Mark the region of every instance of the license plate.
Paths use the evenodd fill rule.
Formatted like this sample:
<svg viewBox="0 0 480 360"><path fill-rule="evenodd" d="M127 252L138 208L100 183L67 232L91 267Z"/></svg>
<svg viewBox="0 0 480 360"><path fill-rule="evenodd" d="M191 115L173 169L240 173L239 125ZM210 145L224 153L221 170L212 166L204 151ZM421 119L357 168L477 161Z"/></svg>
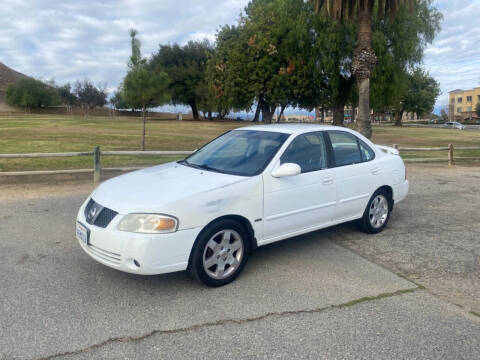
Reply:
<svg viewBox="0 0 480 360"><path fill-rule="evenodd" d="M89 244L89 229L87 228L82 224L78 222L76 224L76 238L80 241L87 245Z"/></svg>

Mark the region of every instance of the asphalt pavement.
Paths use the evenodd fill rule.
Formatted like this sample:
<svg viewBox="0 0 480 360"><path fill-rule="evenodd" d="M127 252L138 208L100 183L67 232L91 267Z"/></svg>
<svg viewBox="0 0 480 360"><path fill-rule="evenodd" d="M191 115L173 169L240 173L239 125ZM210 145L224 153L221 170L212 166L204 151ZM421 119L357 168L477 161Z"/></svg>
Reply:
<svg viewBox="0 0 480 360"><path fill-rule="evenodd" d="M74 226L76 211L91 189L87 183L61 186L22 187L8 186L0 190L0 359L81 358L115 359L182 358L443 358L480 358L480 318L450 303L430 289L426 290L388 270L389 263L372 257L357 244L379 241L392 243L408 235L403 227L415 214L415 198L411 197L395 210L391 227L384 235L370 236L358 232L348 225L309 234L260 248L254 253L241 276L233 284L217 289L207 288L187 277L184 272L144 277L119 272L97 263L84 254L74 239ZM392 260L394 272L402 269ZM346 248L348 242L359 254ZM396 247L391 251L404 251Z"/></svg>

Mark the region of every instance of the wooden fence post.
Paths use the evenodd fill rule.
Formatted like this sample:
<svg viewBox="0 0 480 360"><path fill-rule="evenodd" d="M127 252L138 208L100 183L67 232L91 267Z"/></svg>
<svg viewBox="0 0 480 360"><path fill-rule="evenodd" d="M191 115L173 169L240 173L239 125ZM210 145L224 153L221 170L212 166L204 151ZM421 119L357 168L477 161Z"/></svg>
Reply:
<svg viewBox="0 0 480 360"><path fill-rule="evenodd" d="M101 176L101 167L100 158L101 154L100 147L98 146L96 146L93 151L94 171L93 178L93 182L96 183L100 182Z"/></svg>
<svg viewBox="0 0 480 360"><path fill-rule="evenodd" d="M448 163L449 165L453 165L454 163L454 148L453 144L449 144L448 147L449 147L448 156Z"/></svg>

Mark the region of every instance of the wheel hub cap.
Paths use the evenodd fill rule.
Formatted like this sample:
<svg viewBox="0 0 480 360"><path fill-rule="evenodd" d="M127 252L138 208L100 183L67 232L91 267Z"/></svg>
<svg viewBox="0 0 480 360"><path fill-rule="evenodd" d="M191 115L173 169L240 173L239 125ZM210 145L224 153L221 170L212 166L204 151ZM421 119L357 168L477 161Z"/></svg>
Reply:
<svg viewBox="0 0 480 360"><path fill-rule="evenodd" d="M204 269L209 276L215 279L224 279L232 275L240 265L244 254L243 242L239 233L233 230L221 230L210 238L205 247L203 255L203 265Z"/></svg>
<svg viewBox="0 0 480 360"><path fill-rule="evenodd" d="M377 195L371 203L369 211L369 216L370 224L375 228L379 228L384 225L387 219L388 215L388 202L384 195Z"/></svg>

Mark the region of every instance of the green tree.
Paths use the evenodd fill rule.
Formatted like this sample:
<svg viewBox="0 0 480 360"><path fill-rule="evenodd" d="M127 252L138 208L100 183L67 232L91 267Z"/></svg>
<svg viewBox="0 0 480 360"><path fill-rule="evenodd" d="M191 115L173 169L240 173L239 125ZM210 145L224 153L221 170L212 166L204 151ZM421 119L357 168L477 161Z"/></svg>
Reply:
<svg viewBox="0 0 480 360"><path fill-rule="evenodd" d="M208 96L203 90L207 81L206 70L207 62L213 51L213 47L208 40L202 41L189 41L185 46L173 45L161 45L159 50L152 58L149 64L154 73L168 73L170 80L168 90L171 95L171 102L174 104L182 104L190 106L194 120L199 120L199 104L205 103Z"/></svg>
<svg viewBox="0 0 480 360"><path fill-rule="evenodd" d="M121 88L121 98L116 100L122 100L116 105L126 105L133 109L142 109L142 126L141 151L145 150L146 116L147 109L165 104L170 100L167 90L169 83L169 78L165 72L157 71L152 71L152 64L141 57L140 41L136 39L137 31L133 29L129 31L131 39L132 53L128 64L129 70L122 83Z"/></svg>
<svg viewBox="0 0 480 360"><path fill-rule="evenodd" d="M238 26L224 26L217 34L217 48L209 68L212 73L211 79L217 100L224 107L249 110L253 104L257 103L257 115L261 110L263 122L270 123L278 105L284 110L287 105L313 108L318 100L317 89L313 72L314 67L313 48L313 35L311 27L311 15L308 4L301 0L254 0L249 3L241 17Z"/></svg>
<svg viewBox="0 0 480 360"><path fill-rule="evenodd" d="M127 109L130 107L129 106L125 100L123 94L123 90L121 87L115 91L113 95L110 99L109 102L113 107L113 108L117 110L123 109Z"/></svg>
<svg viewBox="0 0 480 360"><path fill-rule="evenodd" d="M352 55L352 62L351 67L357 83L359 96L358 130L369 139L372 134L370 119L370 77L377 61L377 57L372 47L372 25L375 17L387 21L394 18L399 8L408 4L416 2L416 0L314 0L314 13L325 15L344 23L354 20L357 25L357 44Z"/></svg>
<svg viewBox="0 0 480 360"><path fill-rule="evenodd" d="M72 92L72 88L70 83L67 83L67 84L57 87L58 94L60 98L61 103L65 105L72 106L76 104L77 103L77 99L76 95Z"/></svg>
<svg viewBox="0 0 480 360"><path fill-rule="evenodd" d="M248 86L248 74L247 67L248 57L245 53L247 46L243 30L240 26L233 26L225 25L216 33L216 47L214 53L209 59L207 65L207 83L215 110L221 119L228 114L230 110L242 110L250 108L255 97L254 93Z"/></svg>
<svg viewBox="0 0 480 360"><path fill-rule="evenodd" d="M86 78L82 81L76 81L74 89L74 93L81 108L83 112L85 118L87 118L90 110L96 107L100 107L104 106L107 102L107 92L105 88L100 86L96 86L88 79Z"/></svg>
<svg viewBox="0 0 480 360"><path fill-rule="evenodd" d="M355 77L352 73L351 64L351 55L355 46L356 29L352 24L348 23L342 24L328 17L320 16L316 16L313 21L315 33L315 59L317 60L318 70L322 76L321 80L326 84L325 88L320 97L320 104L325 105L333 111L333 125L342 125L344 120L344 109L347 103L356 95L354 91Z"/></svg>
<svg viewBox="0 0 480 360"><path fill-rule="evenodd" d="M436 34L440 29L440 23L442 16L436 8L431 6L432 2L428 0L416 2L410 9L404 7L398 10L393 21L384 21L376 19L373 26L372 44L378 58L378 62L372 74L371 83L371 103L374 111L395 113L396 119L401 119L402 115L400 112L403 100L409 88L410 75L422 61L425 47L432 42Z"/></svg>
<svg viewBox="0 0 480 360"><path fill-rule="evenodd" d="M159 106L168 102L170 98L167 93L169 81L167 74L162 72L158 73L152 73L148 68L147 63L141 63L134 67L128 72L123 81L123 96L127 103L133 108L140 108L142 111L142 128L141 151L145 150L146 113L147 109L152 107Z"/></svg>
<svg viewBox="0 0 480 360"><path fill-rule="evenodd" d="M395 119L395 125L400 126L404 111L414 113L419 117L425 114L430 114L432 111L437 98L440 93L440 84L424 70L420 68L416 68L413 73L408 75L408 89L403 98Z"/></svg>
<svg viewBox="0 0 480 360"><path fill-rule="evenodd" d="M7 103L12 106L16 106L23 107L27 109L32 108L38 108L51 106L59 103L59 98L55 88L39 80L31 78L23 78L13 84L10 84L7 88L6 95Z"/></svg>

